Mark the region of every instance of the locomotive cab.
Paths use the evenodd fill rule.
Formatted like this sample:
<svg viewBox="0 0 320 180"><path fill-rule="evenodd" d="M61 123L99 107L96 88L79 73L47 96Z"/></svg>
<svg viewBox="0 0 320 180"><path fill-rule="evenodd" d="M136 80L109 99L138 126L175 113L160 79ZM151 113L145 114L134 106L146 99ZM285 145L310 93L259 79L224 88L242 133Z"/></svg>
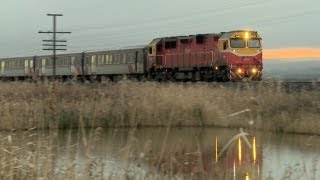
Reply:
<svg viewBox="0 0 320 180"><path fill-rule="evenodd" d="M224 62L228 65L229 75L230 80L241 80L247 78L254 80L261 80L263 66L262 59L262 53L261 38L256 31L244 31L235 31L223 33L219 40L218 45L219 50L221 55L220 60Z"/></svg>
<svg viewBox="0 0 320 180"><path fill-rule="evenodd" d="M161 39L155 39L149 44L148 49L149 47L149 51L148 55L150 59L149 60L149 64L148 62L149 68L153 68L162 64L161 59L162 61L161 51L162 53L162 46Z"/></svg>

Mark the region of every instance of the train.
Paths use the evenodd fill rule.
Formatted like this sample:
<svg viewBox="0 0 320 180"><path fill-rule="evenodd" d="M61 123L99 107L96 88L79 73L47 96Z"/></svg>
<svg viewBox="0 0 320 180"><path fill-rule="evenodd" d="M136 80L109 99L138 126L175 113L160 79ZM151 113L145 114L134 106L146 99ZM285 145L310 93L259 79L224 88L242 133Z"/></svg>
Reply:
<svg viewBox="0 0 320 180"><path fill-rule="evenodd" d="M59 79L66 81L72 79L76 79L84 81L117 81L124 77L133 78L140 80L145 79L149 80L168 81L184 80L197 81L240 81L244 79L249 79L255 81L261 81L263 66L261 37L257 31L241 30L227 32L181 36L164 37L154 39L147 45L123 48L111 50L93 51L87 51L78 53L60 54L56 56L54 64L52 55L39 55L26 57L0 58L0 78L4 80L20 80L49 79L53 77Z"/></svg>

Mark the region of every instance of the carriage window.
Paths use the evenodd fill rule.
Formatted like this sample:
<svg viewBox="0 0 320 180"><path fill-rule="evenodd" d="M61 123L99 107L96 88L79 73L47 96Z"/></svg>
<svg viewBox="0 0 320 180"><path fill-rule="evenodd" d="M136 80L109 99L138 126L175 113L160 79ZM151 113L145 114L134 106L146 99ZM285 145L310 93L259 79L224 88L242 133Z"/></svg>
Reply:
<svg viewBox="0 0 320 180"><path fill-rule="evenodd" d="M105 56L103 55L101 55L101 64L105 64Z"/></svg>
<svg viewBox="0 0 320 180"><path fill-rule="evenodd" d="M101 65L102 63L102 58L103 56L102 55L98 55L97 58L98 64Z"/></svg>
<svg viewBox="0 0 320 180"><path fill-rule="evenodd" d="M104 55L99 55L98 58L98 63L100 64L104 64Z"/></svg>
<svg viewBox="0 0 320 180"><path fill-rule="evenodd" d="M119 64L121 63L121 55L119 54L117 54L117 62L116 60L117 64Z"/></svg>
<svg viewBox="0 0 320 180"><path fill-rule="evenodd" d="M111 64L115 64L116 56L117 55L112 54L110 58L110 60Z"/></svg>
<svg viewBox="0 0 320 180"><path fill-rule="evenodd" d="M46 63L46 59L44 57L41 61L42 63L42 67L45 67Z"/></svg>
<svg viewBox="0 0 320 180"><path fill-rule="evenodd" d="M91 60L91 64L96 64L96 55L92 55Z"/></svg>
<svg viewBox="0 0 320 180"><path fill-rule="evenodd" d="M62 63L60 58L57 58L56 61L56 65L61 65ZM48 62L48 64L49 64L49 63Z"/></svg>
<svg viewBox="0 0 320 180"><path fill-rule="evenodd" d="M152 54L152 49L154 48L150 47L149 48L149 54Z"/></svg>
<svg viewBox="0 0 320 180"><path fill-rule="evenodd" d="M131 53L127 55L126 59L126 63L129 64L134 62L135 54L133 53Z"/></svg>
<svg viewBox="0 0 320 180"><path fill-rule="evenodd" d="M64 63L67 67L69 64L69 62L67 58L64 59Z"/></svg>
<svg viewBox="0 0 320 180"><path fill-rule="evenodd" d="M24 67L27 68L29 67L29 60L27 58L24 63Z"/></svg>
<svg viewBox="0 0 320 180"><path fill-rule="evenodd" d="M245 43L244 39L236 38L232 39L230 41L230 46L233 48L245 48Z"/></svg>
<svg viewBox="0 0 320 180"><path fill-rule="evenodd" d="M20 68L23 68L24 66L24 61L22 59L20 62Z"/></svg>
<svg viewBox="0 0 320 180"><path fill-rule="evenodd" d="M126 63L127 55L128 54L123 54L123 58L122 63L125 64Z"/></svg>
<svg viewBox="0 0 320 180"><path fill-rule="evenodd" d="M112 56L112 64L117 64L117 56L118 55L114 54Z"/></svg>
<svg viewBox="0 0 320 180"><path fill-rule="evenodd" d="M69 59L71 59L71 65L75 65L75 57L73 56Z"/></svg>
<svg viewBox="0 0 320 180"><path fill-rule="evenodd" d="M248 43L248 47L251 48L260 48L261 44L260 45L260 40L258 39L249 39Z"/></svg>
<svg viewBox="0 0 320 180"><path fill-rule="evenodd" d="M114 62L113 63L114 59L114 55L109 55L109 64L113 64Z"/></svg>
<svg viewBox="0 0 320 180"><path fill-rule="evenodd" d="M108 59L107 64L111 64L112 62L112 55L107 55Z"/></svg>
<svg viewBox="0 0 320 180"><path fill-rule="evenodd" d="M53 60L52 59L47 59L46 64L47 67L53 66ZM56 59L56 62L57 62L57 60L59 60L59 59ZM56 63L57 64L57 63Z"/></svg>
<svg viewBox="0 0 320 180"><path fill-rule="evenodd" d="M108 55L105 55L105 64L106 64L110 63L109 62L108 63L109 59Z"/></svg>

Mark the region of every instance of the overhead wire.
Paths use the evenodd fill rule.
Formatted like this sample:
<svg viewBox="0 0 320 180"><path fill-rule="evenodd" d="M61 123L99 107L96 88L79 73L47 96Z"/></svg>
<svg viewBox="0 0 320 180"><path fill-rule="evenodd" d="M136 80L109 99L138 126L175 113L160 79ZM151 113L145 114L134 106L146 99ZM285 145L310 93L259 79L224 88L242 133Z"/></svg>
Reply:
<svg viewBox="0 0 320 180"><path fill-rule="evenodd" d="M145 32L149 32L153 30L155 30L159 27L163 27L163 25L162 25L157 22L152 26L150 25L149 24L149 28L140 29L136 29L136 31L133 30L135 29L126 28L124 33L126 33L125 37L132 36L140 34L145 34ZM80 40L75 40L78 41L84 40L86 39L90 41L92 41L104 39L110 39L114 38L114 39L123 37L125 36L118 32L115 34L109 35L111 34L105 35L101 35L96 38L95 37L95 36L84 37L84 36L80 34L78 35L82 37L78 39ZM215 17L214 19L211 19L212 24L217 24L220 22L225 22L225 19L223 18L219 18ZM204 23L200 24L197 22L199 24L192 24L191 26L197 26L208 25L208 23L206 20ZM173 23L171 24L167 24L166 29L166 31L168 31L168 27L173 26L178 26L177 24ZM185 26L186 26L190 27L190 25L184 21ZM130 31L130 34L128 34L128 31ZM76 37L78 36L73 36L73 38ZM192 21L197 21L193 19ZM104 34L106 33L105 31ZM179 27L181 27L180 25ZM135 33L132 33L133 32Z"/></svg>
<svg viewBox="0 0 320 180"><path fill-rule="evenodd" d="M127 31L131 30L129 31L141 30L142 28L146 29L147 28L152 28L163 27L169 23L176 24L177 24L177 20L179 22L185 22L189 20L197 20L196 16L200 17L203 16L212 15L210 16L217 15L221 15L220 19L224 19L223 15L224 12L229 11L233 9L239 9L250 6L251 5L258 5L262 6L264 5L260 3L262 2L266 3L265 1L256 1L254 2L248 3L244 3L240 6L234 5L227 8L218 8L215 10L211 10L207 12L203 12L195 14L191 13L188 12L188 15L184 14L180 16L172 17L167 19L159 20L154 20L151 22L141 21L137 21L136 20L134 24L128 23L130 24L123 25L125 26L121 29L122 26L116 26L112 25L111 27L99 27L99 29L95 29L95 28L91 29L92 31L87 31L89 37L91 40L93 34L97 35L97 34L101 33L105 34L107 32L116 32L120 30L125 29ZM80 30L78 34L74 36L81 36L82 38L87 35ZM215 16L213 20L219 19L217 16ZM104 32L97 32L93 30L99 30ZM272 1L267 1L267 3L273 3L272 2ZM89 28L85 30L91 30Z"/></svg>
<svg viewBox="0 0 320 180"><path fill-rule="evenodd" d="M312 10L308 11L300 12L288 15L275 18L276 17L271 17L267 19L259 19L254 21L244 22L234 25L227 26L223 25L221 26L224 28L237 27L249 24L255 24L260 26L258 27L263 27L263 23L264 24L272 23L280 21L283 22L283 21L292 19L292 18L310 15L320 11L320 9L315 9L317 10ZM92 41L99 42L103 41L116 39L123 38L127 39L130 38L136 38L141 36L145 36L145 31L141 32L131 33L130 34L122 35L123 34L117 35L103 36L98 39L92 39L85 42ZM186 24L183 26L178 26L181 27L179 28L192 30L192 28L196 29L200 29L197 27L202 27L208 23L205 20L204 22L190 25L191 24ZM169 31L177 27L172 27L168 26L165 31ZM223 20L219 21L223 23ZM218 21L214 22L218 24Z"/></svg>

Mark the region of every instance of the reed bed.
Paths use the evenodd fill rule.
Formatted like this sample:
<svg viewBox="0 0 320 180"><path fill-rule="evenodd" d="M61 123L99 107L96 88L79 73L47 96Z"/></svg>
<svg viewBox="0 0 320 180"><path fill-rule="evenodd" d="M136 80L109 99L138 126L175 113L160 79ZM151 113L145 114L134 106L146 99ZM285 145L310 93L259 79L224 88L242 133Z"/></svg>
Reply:
<svg viewBox="0 0 320 180"><path fill-rule="evenodd" d="M40 129L56 128L99 127L129 127L152 126L199 126L238 127L263 130L285 132L320 134L320 126L318 122L320 115L320 94L319 87L309 91L304 90L288 92L282 85L272 82L253 85L249 83L237 84L182 83L164 83L123 81L115 84L76 84L42 83L38 84L26 83L1 83L0 100L1 104L0 113L0 122L2 130L39 128Z"/></svg>

